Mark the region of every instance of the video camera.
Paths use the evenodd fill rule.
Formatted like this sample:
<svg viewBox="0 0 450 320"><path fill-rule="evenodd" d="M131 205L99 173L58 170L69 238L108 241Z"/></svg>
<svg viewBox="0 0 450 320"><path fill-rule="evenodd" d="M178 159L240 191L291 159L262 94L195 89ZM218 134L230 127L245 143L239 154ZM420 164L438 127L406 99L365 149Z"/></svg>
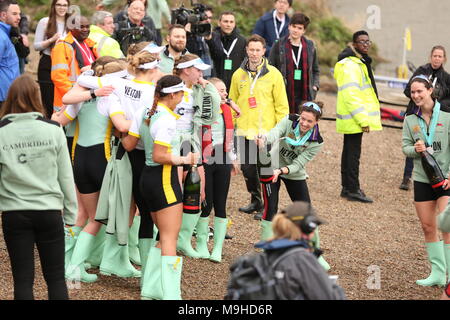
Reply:
<svg viewBox="0 0 450 320"><path fill-rule="evenodd" d="M143 26L138 26L140 27L136 27L124 28L119 31L127 35L124 37L127 38L129 37L135 41L140 41L145 35Z"/></svg>
<svg viewBox="0 0 450 320"><path fill-rule="evenodd" d="M207 23L200 23L208 19L208 17L206 14L207 8L205 5L198 3L193 4L193 0L191 0L192 10L188 9L182 4L180 8L178 8L171 10L171 24L179 24L184 26L189 23L191 24L191 33L198 36L207 36L211 33L212 29L211 24Z"/></svg>

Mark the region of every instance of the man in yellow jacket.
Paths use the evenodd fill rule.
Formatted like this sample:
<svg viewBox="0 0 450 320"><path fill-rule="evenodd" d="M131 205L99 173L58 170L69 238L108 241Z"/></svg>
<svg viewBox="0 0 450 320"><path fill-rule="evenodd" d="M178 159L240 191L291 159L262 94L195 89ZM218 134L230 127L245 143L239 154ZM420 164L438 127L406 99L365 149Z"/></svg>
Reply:
<svg viewBox="0 0 450 320"><path fill-rule="evenodd" d="M109 12L105 11L96 11L93 15L91 19L91 23L90 30L89 39L95 42L95 48L100 57L103 56L111 56L115 58L123 58L124 56L121 50L120 45L116 40L111 37L114 32L115 26L113 19L113 15Z"/></svg>
<svg viewBox="0 0 450 320"><path fill-rule="evenodd" d="M336 117L336 121L337 133L344 133L344 143L341 161L341 179L342 187L341 196L352 201L359 201L365 203L371 203L374 201L366 196L360 187L359 178L359 172L362 138L364 132L377 131L382 130L380 115L380 109L376 86L371 65L372 59L367 55L371 44L368 33L364 31L358 31L353 36L353 43L348 46L339 56L334 71L334 77L337 81L338 91Z"/></svg>
<svg viewBox="0 0 450 320"><path fill-rule="evenodd" d="M81 16L78 23L68 24L68 34L64 39L58 40L51 52L51 59L52 63L51 72L51 78L54 84L54 110L58 111L63 107L62 98L72 87L76 81L80 73L82 68L91 64L96 60L97 56L96 50L94 47L95 43L88 38L90 31L90 25L89 21L86 17Z"/></svg>
<svg viewBox="0 0 450 320"><path fill-rule="evenodd" d="M253 138L259 134L265 134L270 130L289 113L289 106L283 76L275 67L270 65L264 56L266 48L265 39L257 35L253 35L247 41L246 49L248 58L244 60L240 68L236 70L232 77L229 96L241 109L240 117L236 119L235 127L240 149L241 167L248 191L251 195L251 203L247 206L238 209L242 212L248 213L259 212L254 218L259 220L262 214L263 204L261 197L261 190L256 163L257 148Z"/></svg>

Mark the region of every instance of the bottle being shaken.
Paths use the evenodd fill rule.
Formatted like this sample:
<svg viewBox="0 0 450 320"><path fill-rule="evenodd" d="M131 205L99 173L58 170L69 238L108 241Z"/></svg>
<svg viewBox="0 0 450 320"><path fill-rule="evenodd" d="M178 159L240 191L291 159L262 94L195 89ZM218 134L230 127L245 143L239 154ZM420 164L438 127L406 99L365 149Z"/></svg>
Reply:
<svg viewBox="0 0 450 320"><path fill-rule="evenodd" d="M191 214L196 214L200 212L200 174L199 176L197 165L192 165L189 170L187 174L184 182L183 201L183 212Z"/></svg>
<svg viewBox="0 0 450 320"><path fill-rule="evenodd" d="M437 188L442 187L446 178L445 177L439 165L436 160L431 153L427 151L420 152L422 166L428 178L433 189ZM416 142L420 140L419 134L420 130L420 126L415 126L413 129L414 135L414 139ZM431 147L426 144L427 149Z"/></svg>

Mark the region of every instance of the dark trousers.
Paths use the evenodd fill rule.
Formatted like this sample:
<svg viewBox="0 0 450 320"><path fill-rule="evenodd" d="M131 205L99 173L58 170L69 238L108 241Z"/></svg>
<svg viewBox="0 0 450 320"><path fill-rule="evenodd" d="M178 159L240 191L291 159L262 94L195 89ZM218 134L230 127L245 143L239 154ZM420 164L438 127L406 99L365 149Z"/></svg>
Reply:
<svg viewBox="0 0 450 320"><path fill-rule="evenodd" d="M405 164L403 177L406 178L411 178L412 174L412 173L414 166L413 158L406 157L405 160Z"/></svg>
<svg viewBox="0 0 450 320"><path fill-rule="evenodd" d="M156 44L159 46L161 46L162 42L162 38L161 29L156 29Z"/></svg>
<svg viewBox="0 0 450 320"><path fill-rule="evenodd" d="M363 133L358 133L356 134L344 134L344 142L341 160L341 179L342 187L350 192L356 192L360 190L359 177L359 167L360 163L361 149L362 139Z"/></svg>
<svg viewBox="0 0 450 320"><path fill-rule="evenodd" d="M4 237L10 259L14 283L14 300L30 300L34 299L33 288L35 268L34 257L34 245L36 244L39 253L43 275L48 287L48 298L51 300L68 300L68 292L65 280L64 258L65 248L64 233L62 216L60 211L55 210L53 211L15 211L3 212L2 217L2 225Z"/></svg>
<svg viewBox="0 0 450 320"><path fill-rule="evenodd" d="M281 179L285 185L289 195L291 201L303 201L310 202L309 191L307 185L306 180L293 180L280 178L274 183L260 184L263 192L264 204L264 210L262 218L267 221L271 221L278 210L279 192L281 185Z"/></svg>
<svg viewBox="0 0 450 320"><path fill-rule="evenodd" d="M244 137L240 136L237 139L238 151L240 155L241 167L242 172L244 177L247 189L251 196L251 203L255 203L259 206L262 207L261 191L259 179L259 175L257 165L257 157L258 151L256 144L253 140L249 140Z"/></svg>
<svg viewBox="0 0 450 320"><path fill-rule="evenodd" d="M215 163L210 165L206 164L203 165L205 172L205 183L206 205L202 207L201 217L208 217L213 207L214 207L215 216L226 219L226 204L231 178L231 171L232 165L224 163L224 164Z"/></svg>
<svg viewBox="0 0 450 320"><path fill-rule="evenodd" d="M53 112L54 94L54 87L53 83L51 79L51 60L50 55L42 54L39 62L37 76L40 89L41 93L41 97L44 108L46 112L45 116L50 118Z"/></svg>

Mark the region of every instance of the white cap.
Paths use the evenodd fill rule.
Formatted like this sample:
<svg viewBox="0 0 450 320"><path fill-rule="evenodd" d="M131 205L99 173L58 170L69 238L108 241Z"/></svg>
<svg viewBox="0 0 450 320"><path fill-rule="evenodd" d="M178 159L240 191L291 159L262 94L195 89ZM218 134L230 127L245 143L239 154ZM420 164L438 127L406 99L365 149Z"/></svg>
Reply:
<svg viewBox="0 0 450 320"><path fill-rule="evenodd" d="M170 87L164 88L161 91L161 92L166 93L173 93L181 91L186 91L184 92L190 93L193 91L185 86L184 82L180 82L179 84Z"/></svg>
<svg viewBox="0 0 450 320"><path fill-rule="evenodd" d="M192 60L178 64L176 68L178 69L182 69L192 67L192 66L202 71L208 70L211 66L207 64L205 64L201 58L197 58L197 59Z"/></svg>
<svg viewBox="0 0 450 320"><path fill-rule="evenodd" d="M159 62L161 61L158 60L154 60L154 61L140 65L139 66L138 68L141 69L145 69L149 70L150 69L154 69L158 67L159 66Z"/></svg>
<svg viewBox="0 0 450 320"><path fill-rule="evenodd" d="M148 52L153 54L162 52L165 48L164 46L158 46L153 42L152 42L149 44L143 49L140 51L148 51Z"/></svg>

